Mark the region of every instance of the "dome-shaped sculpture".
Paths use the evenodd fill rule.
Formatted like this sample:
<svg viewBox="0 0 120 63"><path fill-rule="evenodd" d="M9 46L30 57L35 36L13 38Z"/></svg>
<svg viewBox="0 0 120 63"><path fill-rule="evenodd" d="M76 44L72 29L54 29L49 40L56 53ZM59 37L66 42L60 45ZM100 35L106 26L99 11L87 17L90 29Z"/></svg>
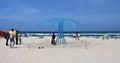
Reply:
<svg viewBox="0 0 120 63"><path fill-rule="evenodd" d="M55 18L47 20L41 22L36 26L39 27L40 31L44 31L53 32L57 32L58 34L57 35L56 44L66 44L66 42L64 38L64 32L77 32L81 30L81 28L85 27L83 26L84 25L79 22L69 18Z"/></svg>
<svg viewBox="0 0 120 63"><path fill-rule="evenodd" d="M72 32L81 31L81 29L85 27L85 26L78 21L68 18L53 18L51 19L41 21L43 22L38 23L37 28L39 28L40 31L55 32L58 32L58 27L61 21L63 22L63 31L66 32Z"/></svg>

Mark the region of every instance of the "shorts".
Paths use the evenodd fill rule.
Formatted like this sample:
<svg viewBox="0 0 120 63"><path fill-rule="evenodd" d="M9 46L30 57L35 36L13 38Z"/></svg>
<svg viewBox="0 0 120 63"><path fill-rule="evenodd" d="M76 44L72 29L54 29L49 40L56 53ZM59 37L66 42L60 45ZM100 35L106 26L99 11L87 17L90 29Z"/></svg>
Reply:
<svg viewBox="0 0 120 63"><path fill-rule="evenodd" d="M10 38L10 42L14 42L14 38Z"/></svg>

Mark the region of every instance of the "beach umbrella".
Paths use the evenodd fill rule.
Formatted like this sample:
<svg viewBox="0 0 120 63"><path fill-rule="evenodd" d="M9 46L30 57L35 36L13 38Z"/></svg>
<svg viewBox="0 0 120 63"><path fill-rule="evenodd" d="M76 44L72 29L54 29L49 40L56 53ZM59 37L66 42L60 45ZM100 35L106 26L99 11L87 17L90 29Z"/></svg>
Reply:
<svg viewBox="0 0 120 63"><path fill-rule="evenodd" d="M57 35L56 44L66 44L66 42L64 38L64 32L77 32L81 31L81 29L85 27L85 26L78 21L74 20L70 18L54 18L46 20L40 22L37 26L37 28L39 28L41 32L57 32Z"/></svg>

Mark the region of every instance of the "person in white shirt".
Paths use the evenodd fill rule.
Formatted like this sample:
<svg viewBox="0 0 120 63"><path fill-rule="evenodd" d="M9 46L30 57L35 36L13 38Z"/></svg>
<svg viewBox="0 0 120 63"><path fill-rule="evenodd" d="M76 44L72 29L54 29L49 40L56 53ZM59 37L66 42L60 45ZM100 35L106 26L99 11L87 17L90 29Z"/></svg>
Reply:
<svg viewBox="0 0 120 63"><path fill-rule="evenodd" d="M11 29L11 31L9 31L10 37L10 48L12 48L12 44L14 48L15 40L14 42L14 37L13 33L14 29ZM12 43L13 41L13 45Z"/></svg>

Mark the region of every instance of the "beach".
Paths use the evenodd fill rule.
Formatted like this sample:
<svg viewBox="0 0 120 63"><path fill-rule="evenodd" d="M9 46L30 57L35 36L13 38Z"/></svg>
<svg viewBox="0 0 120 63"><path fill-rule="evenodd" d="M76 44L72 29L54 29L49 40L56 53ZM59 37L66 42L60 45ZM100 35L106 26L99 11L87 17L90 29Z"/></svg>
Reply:
<svg viewBox="0 0 120 63"><path fill-rule="evenodd" d="M9 46L5 46L5 39L1 38L3 39L0 38L0 63L120 63L120 59L119 61L120 55L120 39L108 39L102 40L104 39L99 39L91 37L80 37L80 40L75 40L75 38L69 37L65 37L67 44L65 45L51 45L51 37L49 36L45 36L44 38L36 37L22 37L22 44L20 45L15 45L14 48L10 48ZM45 47L39 49L38 47Z"/></svg>

